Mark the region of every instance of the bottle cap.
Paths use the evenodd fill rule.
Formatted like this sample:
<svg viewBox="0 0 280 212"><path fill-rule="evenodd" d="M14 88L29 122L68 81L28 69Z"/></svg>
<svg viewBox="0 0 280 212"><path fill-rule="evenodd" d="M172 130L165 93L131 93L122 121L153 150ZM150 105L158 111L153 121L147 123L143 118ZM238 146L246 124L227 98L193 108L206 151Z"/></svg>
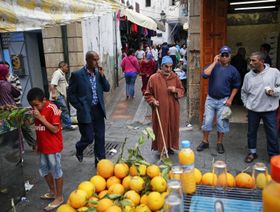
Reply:
<svg viewBox="0 0 280 212"><path fill-rule="evenodd" d="M190 141L186 140L183 140L181 143L181 148L189 148L190 146Z"/></svg>
<svg viewBox="0 0 280 212"><path fill-rule="evenodd" d="M278 156L274 156L272 157L270 162L271 166L271 175L272 179L279 183L280 183L280 155L276 155Z"/></svg>

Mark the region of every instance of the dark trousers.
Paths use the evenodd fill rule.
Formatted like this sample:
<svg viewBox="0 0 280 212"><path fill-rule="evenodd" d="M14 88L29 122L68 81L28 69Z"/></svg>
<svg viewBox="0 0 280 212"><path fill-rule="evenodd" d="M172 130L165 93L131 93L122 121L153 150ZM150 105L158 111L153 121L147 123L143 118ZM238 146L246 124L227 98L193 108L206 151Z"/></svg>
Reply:
<svg viewBox="0 0 280 212"><path fill-rule="evenodd" d="M256 112L248 110L248 132L247 136L248 140L248 148L251 149L256 149L257 137L257 133L259 125L261 119L263 120L267 141L267 151L269 156L273 156L279 154L279 149L277 125L276 115L276 111L264 112Z"/></svg>
<svg viewBox="0 0 280 212"><path fill-rule="evenodd" d="M92 107L91 113L93 122L88 124L79 123L78 125L81 136L80 142L79 140L76 144L76 146L77 154L81 155L86 147L90 144L95 140L94 146L95 160L96 165L98 161L105 158L105 126L104 115L103 110L102 110L100 105L99 104L97 105Z"/></svg>

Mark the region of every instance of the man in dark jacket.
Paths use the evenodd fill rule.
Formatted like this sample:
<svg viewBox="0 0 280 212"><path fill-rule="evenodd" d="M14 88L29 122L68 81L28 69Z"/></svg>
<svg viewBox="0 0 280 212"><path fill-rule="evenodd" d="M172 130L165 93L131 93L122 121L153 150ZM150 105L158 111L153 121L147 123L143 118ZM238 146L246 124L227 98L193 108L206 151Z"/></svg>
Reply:
<svg viewBox="0 0 280 212"><path fill-rule="evenodd" d="M83 152L85 148L95 140L94 148L95 156L95 165L97 165L98 161L105 158L105 125L104 118L106 118L105 106L104 101L103 92L108 92L110 89L110 85L105 76L104 71L102 67L98 65L99 57L97 53L93 51L86 52L86 65L80 70L71 74L69 85L67 93L69 101L77 110L77 114L78 124L81 135L81 139L76 144L76 157L81 163L83 159Z"/></svg>

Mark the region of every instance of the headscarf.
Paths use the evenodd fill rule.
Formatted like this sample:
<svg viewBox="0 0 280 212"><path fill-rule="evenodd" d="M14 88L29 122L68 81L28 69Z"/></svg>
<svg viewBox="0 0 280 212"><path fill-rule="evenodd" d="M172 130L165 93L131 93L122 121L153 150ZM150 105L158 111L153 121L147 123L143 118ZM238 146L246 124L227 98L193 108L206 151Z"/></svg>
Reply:
<svg viewBox="0 0 280 212"><path fill-rule="evenodd" d="M0 64L0 80L4 80L7 81L7 76L9 72L9 70L6 64Z"/></svg>
<svg viewBox="0 0 280 212"><path fill-rule="evenodd" d="M162 62L161 65L169 64L173 64L173 61L171 57L169 56L165 56L162 58Z"/></svg>

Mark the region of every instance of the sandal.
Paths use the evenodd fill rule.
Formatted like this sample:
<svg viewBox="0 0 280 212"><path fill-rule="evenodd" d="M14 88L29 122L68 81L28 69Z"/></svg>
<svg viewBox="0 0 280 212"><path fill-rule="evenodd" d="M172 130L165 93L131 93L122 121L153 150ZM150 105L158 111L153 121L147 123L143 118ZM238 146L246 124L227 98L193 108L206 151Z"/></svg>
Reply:
<svg viewBox="0 0 280 212"><path fill-rule="evenodd" d="M44 195L40 196L41 199L46 200L50 200L55 199L55 195L50 193L45 193Z"/></svg>
<svg viewBox="0 0 280 212"><path fill-rule="evenodd" d="M245 161L246 163L250 163L254 161L257 157L257 154L255 153L250 153L246 156Z"/></svg>
<svg viewBox="0 0 280 212"><path fill-rule="evenodd" d="M44 211L51 211L58 207L62 204L63 204L64 201L62 201L56 204L52 203L54 202L48 204L44 209Z"/></svg>

